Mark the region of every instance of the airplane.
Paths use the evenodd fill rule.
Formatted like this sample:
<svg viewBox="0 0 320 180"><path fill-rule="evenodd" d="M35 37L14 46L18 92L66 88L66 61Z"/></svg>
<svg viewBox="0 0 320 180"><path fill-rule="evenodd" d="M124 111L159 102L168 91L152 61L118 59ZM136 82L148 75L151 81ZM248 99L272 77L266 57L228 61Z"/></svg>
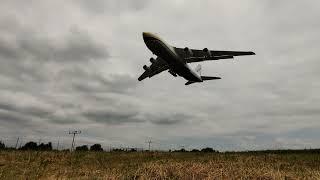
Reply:
<svg viewBox="0 0 320 180"><path fill-rule="evenodd" d="M180 76L188 81L184 85L189 85L195 83L199 83L204 81L221 79L220 77L204 76L201 75L201 67L200 63L194 70L187 64L190 63L201 62L203 61L225 59L232 59L236 56L251 55L255 55L255 53L250 51L226 51L208 50L208 48L204 48L203 50L191 49L187 47L183 48L179 48L172 46L168 44L155 34L148 32L144 32L142 33L145 44L152 53L157 56L155 60L152 56L150 59L151 64L148 68L147 64L143 66L144 72L138 79L140 82L146 78L150 78L164 71L168 70L169 73L175 77Z"/></svg>

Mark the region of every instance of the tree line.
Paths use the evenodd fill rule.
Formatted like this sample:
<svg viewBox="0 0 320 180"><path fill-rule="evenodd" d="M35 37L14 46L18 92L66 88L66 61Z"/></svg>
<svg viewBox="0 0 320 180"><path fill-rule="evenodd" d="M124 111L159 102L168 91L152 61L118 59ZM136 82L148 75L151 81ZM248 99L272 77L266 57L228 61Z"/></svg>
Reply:
<svg viewBox="0 0 320 180"><path fill-rule="evenodd" d="M16 149L20 150L26 150L43 151L49 151L53 150L52 144L51 142L45 143L41 143L37 144L36 142L30 141L31 142L27 142L26 144L19 148ZM77 151L103 151L103 149L101 146L101 144L93 144L93 145L89 147L86 145L80 146L78 146L74 149ZM9 147L6 147L6 146L1 140L0 143L0 150L11 150L16 148ZM69 149L64 149L67 150Z"/></svg>
<svg viewBox="0 0 320 180"><path fill-rule="evenodd" d="M45 143L37 143L33 141L30 141L26 143L26 144L19 148L16 149L20 150L25 150L44 151L49 151L53 150L52 144L51 142ZM101 145L102 144L94 144L90 146L86 145L77 146L75 149L75 151L104 151L104 150ZM169 152L216 152L216 153L220 152L209 147L205 147L207 148L199 149L201 150L195 149L189 151L183 148L178 150L172 150L174 151L169 150ZM109 151L116 152L136 152L139 150L136 148L115 148ZM4 150L15 149L15 148L10 147L6 147L4 143L0 141L0 150ZM65 151L69 151L69 149L65 149ZM145 150L146 152L149 150Z"/></svg>
<svg viewBox="0 0 320 180"><path fill-rule="evenodd" d="M296 153L294 154L301 153L320 153L320 149L281 149L277 150L267 150L245 151L238 152L234 151L228 151L223 153L239 153L260 154L283 154ZM45 143L38 143L31 141L26 143L26 144L19 148L16 149L20 150L24 150L43 151L50 151L54 150L51 142ZM182 148L178 150L169 150L169 152L179 152L206 153L220 153L220 152L209 147L205 147L207 148L197 149L187 150L183 148ZM104 151L104 150L101 145L102 144L94 144L90 146L86 145L77 146L74 151ZM115 152L136 152L139 150L136 148L127 148L123 149L119 148L114 148L116 149L110 149L110 151ZM0 150L14 150L17 148L7 147L1 140L0 142ZM62 151L69 151L69 149L65 149ZM144 151L148 152L148 149Z"/></svg>

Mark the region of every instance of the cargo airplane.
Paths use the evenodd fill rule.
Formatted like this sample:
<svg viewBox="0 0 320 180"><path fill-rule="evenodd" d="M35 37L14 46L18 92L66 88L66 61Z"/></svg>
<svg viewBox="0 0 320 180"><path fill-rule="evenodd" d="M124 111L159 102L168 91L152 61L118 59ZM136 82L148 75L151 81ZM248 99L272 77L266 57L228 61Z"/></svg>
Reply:
<svg viewBox="0 0 320 180"><path fill-rule="evenodd" d="M236 56L251 55L255 55L255 53L250 51L225 51L209 50L206 48L202 49L204 50L190 49L187 47L183 48L179 48L169 45L164 41L156 35L148 32L143 32L143 39L146 45L151 52L157 56L156 59L150 58L151 65L149 67L146 65L143 66L144 72L137 80L141 81L146 78L150 78L164 71L168 70L169 73L175 77L180 76L188 81L184 85L189 85L195 83L211 80L221 79L220 77L204 76L201 75L201 67L200 63L194 70L187 64L192 63L206 61L211 60L232 59Z"/></svg>

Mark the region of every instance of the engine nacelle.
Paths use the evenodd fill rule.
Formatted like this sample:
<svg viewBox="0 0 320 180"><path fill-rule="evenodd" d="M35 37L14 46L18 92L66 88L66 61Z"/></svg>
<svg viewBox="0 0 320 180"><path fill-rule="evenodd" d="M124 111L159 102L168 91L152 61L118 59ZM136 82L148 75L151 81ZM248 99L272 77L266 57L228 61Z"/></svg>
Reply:
<svg viewBox="0 0 320 180"><path fill-rule="evenodd" d="M204 52L206 57L211 57L211 52L206 48L204 48L203 51Z"/></svg>
<svg viewBox="0 0 320 180"><path fill-rule="evenodd" d="M143 68L143 69L147 71L151 68L146 65L144 65Z"/></svg>
<svg viewBox="0 0 320 180"><path fill-rule="evenodd" d="M168 72L175 77L177 77L177 74L173 71L170 69Z"/></svg>
<svg viewBox="0 0 320 180"><path fill-rule="evenodd" d="M184 53L185 52L187 57L189 57L193 56L193 54L192 50L187 47L185 47L184 49Z"/></svg>
<svg viewBox="0 0 320 180"><path fill-rule="evenodd" d="M155 59L151 57L150 60L150 61L152 64L156 62L156 60Z"/></svg>

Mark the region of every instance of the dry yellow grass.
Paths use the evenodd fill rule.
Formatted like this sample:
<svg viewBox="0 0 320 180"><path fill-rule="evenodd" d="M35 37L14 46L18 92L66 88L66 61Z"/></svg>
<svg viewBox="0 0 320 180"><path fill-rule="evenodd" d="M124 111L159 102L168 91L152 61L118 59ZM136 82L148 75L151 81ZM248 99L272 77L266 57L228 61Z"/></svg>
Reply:
<svg viewBox="0 0 320 180"><path fill-rule="evenodd" d="M0 179L68 179L72 178L91 179L320 179L320 154L289 154L285 155L265 154L233 153L228 154L206 153L150 153L142 152L128 153L88 152L77 152L73 153L65 152L45 152L23 151L0 151Z"/></svg>

